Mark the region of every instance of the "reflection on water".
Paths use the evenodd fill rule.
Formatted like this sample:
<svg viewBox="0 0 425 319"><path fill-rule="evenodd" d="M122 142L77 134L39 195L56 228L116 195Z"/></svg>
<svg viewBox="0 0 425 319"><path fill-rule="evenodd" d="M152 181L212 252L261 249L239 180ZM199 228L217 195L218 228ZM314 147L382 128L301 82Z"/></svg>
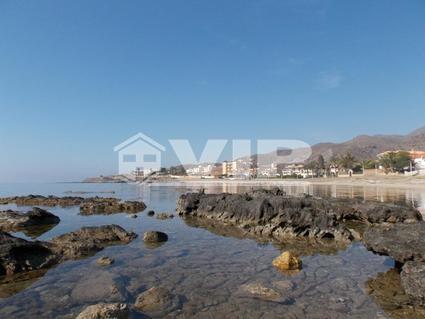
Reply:
<svg viewBox="0 0 425 319"><path fill-rule="evenodd" d="M378 293L372 293L366 283L381 273L387 273L393 266L392 259L372 254L359 242L347 246L340 246L333 242L311 242L300 240L281 243L269 243L248 238L236 228L229 228L214 224L180 219L158 220L143 213L136 219L129 218L127 214L103 216L80 216L77 207L65 208L54 207L48 209L61 218L61 223L41 235L37 239L46 240L63 233L75 230L83 226L116 223L140 236L129 245L109 247L90 258L67 262L51 269L38 279L23 277L13 282L0 282L0 318L73 318L87 305L102 302L134 302L138 294L154 286L163 286L184 298L185 302L177 309L170 310L169 315L176 318L282 318L368 318L385 317L384 308L387 315L396 316L379 297ZM179 194L195 188L133 185L51 184L45 185L0 186L0 196L36 193L44 195L52 194L63 196L66 191L77 191L88 196L102 196L101 192L114 191L113 195L125 199L140 199L145 201L150 209L161 212L173 212ZM384 201L408 201L417 205L422 205L423 192L411 190L341 187L307 185L282 187L290 194L308 193L320 196L356 197ZM292 276L278 272L272 265L272 260L288 248L302 256L303 270ZM158 247L146 247L142 240L142 233L149 230L165 231L169 236L169 240ZM251 285L265 287L281 297L273 300L240 292L243 288ZM207 187L208 192L245 191L252 187ZM107 267L97 266L96 261L101 255L115 259L115 263ZM26 234L18 233L19 236L28 238Z"/></svg>

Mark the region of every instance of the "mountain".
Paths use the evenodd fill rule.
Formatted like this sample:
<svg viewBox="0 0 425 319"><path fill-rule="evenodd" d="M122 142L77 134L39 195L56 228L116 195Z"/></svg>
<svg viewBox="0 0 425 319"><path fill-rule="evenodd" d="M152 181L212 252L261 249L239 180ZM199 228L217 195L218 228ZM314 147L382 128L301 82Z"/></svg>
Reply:
<svg viewBox="0 0 425 319"><path fill-rule="evenodd" d="M404 150L408 151L413 150L421 150L425 151L425 127L422 127L406 135L375 135L371 136L367 135L360 135L348 141L340 143L320 143L312 146L312 154L306 162L317 159L319 155L323 155L325 160L329 160L332 156L337 155L345 154L349 152L357 159L360 160L375 159L377 155L385 151L398 150ZM273 153L254 155L261 159L262 163L267 164L278 161L274 152Z"/></svg>

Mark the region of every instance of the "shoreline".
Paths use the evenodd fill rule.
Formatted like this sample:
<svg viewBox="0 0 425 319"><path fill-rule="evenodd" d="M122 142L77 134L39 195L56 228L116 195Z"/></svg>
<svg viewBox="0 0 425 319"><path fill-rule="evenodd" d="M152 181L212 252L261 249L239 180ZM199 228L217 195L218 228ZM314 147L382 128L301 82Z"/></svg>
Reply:
<svg viewBox="0 0 425 319"><path fill-rule="evenodd" d="M418 188L425 188L425 177L404 177L392 176L372 177L356 177L321 178L301 179L255 179L249 180L215 179L187 178L172 179L156 180L152 180L148 183L139 183L142 185L153 185L157 186L161 185L170 186L201 186L205 185L212 186L232 185L247 186L294 186L317 185L342 186L376 187Z"/></svg>

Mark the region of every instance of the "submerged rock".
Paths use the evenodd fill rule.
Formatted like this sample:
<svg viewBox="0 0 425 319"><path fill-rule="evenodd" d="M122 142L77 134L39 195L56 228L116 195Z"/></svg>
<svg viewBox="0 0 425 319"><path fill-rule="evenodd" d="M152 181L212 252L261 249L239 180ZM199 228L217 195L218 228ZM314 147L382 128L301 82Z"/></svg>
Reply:
<svg viewBox="0 0 425 319"><path fill-rule="evenodd" d="M297 256L288 251L284 252L279 256L273 260L272 264L277 268L280 270L284 271L291 270L297 270L301 269L302 265L302 263L301 259Z"/></svg>
<svg viewBox="0 0 425 319"><path fill-rule="evenodd" d="M114 259L112 259L106 256L103 256L101 257L95 262L99 265L106 266L110 265L114 263Z"/></svg>
<svg viewBox="0 0 425 319"><path fill-rule="evenodd" d="M143 241L150 243L155 243L164 242L168 240L168 235L165 233L157 231L148 231L144 233Z"/></svg>
<svg viewBox="0 0 425 319"><path fill-rule="evenodd" d="M182 302L182 298L180 296L172 294L170 291L165 288L161 287L153 287L148 290L140 294L137 298L135 302L135 307L140 310L144 311L152 315L159 316L163 315L181 307Z"/></svg>
<svg viewBox="0 0 425 319"><path fill-rule="evenodd" d="M279 240L295 237L304 237L350 241L360 236L355 230L351 230L351 225L353 221L363 224L398 223L414 223L422 220L421 213L412 207L381 203L366 203L358 200L346 199L326 199L309 196L296 197L286 195L278 189L270 190L258 190L243 194L207 194L203 192L180 195L177 205L177 211L184 217L195 217L216 220L228 225L233 225L241 228L246 232L261 236L272 237ZM350 222L350 227L346 226Z"/></svg>
<svg viewBox="0 0 425 319"><path fill-rule="evenodd" d="M76 319L125 319L129 318L130 314L129 307L125 304L121 303L117 303L109 304L102 303L90 306L89 306L78 315Z"/></svg>
<svg viewBox="0 0 425 319"><path fill-rule="evenodd" d="M109 245L127 243L138 236L133 233L129 233L119 226L115 225L107 225L109 226L91 227L85 227L78 231L69 233L56 237L49 242L35 241L28 241L8 234L0 231L0 275L11 275L23 272L47 268L66 260L84 257L94 254Z"/></svg>
<svg viewBox="0 0 425 319"><path fill-rule="evenodd" d="M282 297L280 293L273 289L265 286L259 283L253 283L249 284L245 284L240 287L239 292L238 294L243 297L250 297L262 299L267 300L276 301L280 299Z"/></svg>
<svg viewBox="0 0 425 319"><path fill-rule="evenodd" d="M4 211L0 211L0 230L8 232L11 231L19 231L25 228L30 227L46 225L55 225L60 222L60 218L49 212L40 208L35 207L30 211L24 213L11 210Z"/></svg>

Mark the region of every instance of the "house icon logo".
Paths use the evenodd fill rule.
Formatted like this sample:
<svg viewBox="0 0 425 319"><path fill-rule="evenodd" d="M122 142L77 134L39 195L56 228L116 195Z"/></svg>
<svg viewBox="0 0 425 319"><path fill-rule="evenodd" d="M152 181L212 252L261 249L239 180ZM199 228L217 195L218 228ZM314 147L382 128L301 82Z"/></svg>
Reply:
<svg viewBox="0 0 425 319"><path fill-rule="evenodd" d="M161 169L161 153L165 151L165 147L155 141L142 133L139 133L129 138L120 144L114 147L114 151L119 153L119 175L131 175L137 178L146 176Z"/></svg>

